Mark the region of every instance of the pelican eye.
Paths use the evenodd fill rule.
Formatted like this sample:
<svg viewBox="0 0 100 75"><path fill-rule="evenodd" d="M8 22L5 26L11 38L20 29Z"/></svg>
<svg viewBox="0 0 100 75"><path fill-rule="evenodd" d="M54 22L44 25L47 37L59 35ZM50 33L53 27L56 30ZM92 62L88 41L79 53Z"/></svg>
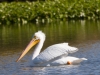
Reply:
<svg viewBox="0 0 100 75"><path fill-rule="evenodd" d="M38 38L36 36L32 36L32 40L34 37L34 39Z"/></svg>
<svg viewBox="0 0 100 75"><path fill-rule="evenodd" d="M40 39L36 36L34 36L34 39L36 40Z"/></svg>

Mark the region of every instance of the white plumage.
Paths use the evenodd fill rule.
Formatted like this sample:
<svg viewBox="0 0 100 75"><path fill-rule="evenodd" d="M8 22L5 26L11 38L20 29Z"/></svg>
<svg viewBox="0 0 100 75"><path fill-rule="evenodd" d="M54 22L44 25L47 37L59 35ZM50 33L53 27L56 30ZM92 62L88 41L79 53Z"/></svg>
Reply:
<svg viewBox="0 0 100 75"><path fill-rule="evenodd" d="M79 58L68 56L67 57L68 53L73 53L79 50L75 47L72 47L67 44L69 43L63 43L55 44L51 46L50 46L44 50L44 51L40 53L42 47L45 40L45 34L41 31L39 31L35 33L34 36L34 37L30 43L23 52L19 59L18 60L18 61L28 52L31 47L37 43L38 43L33 53L32 62L34 67L35 66L53 66L69 64L79 63L84 60L88 60L85 58Z"/></svg>
<svg viewBox="0 0 100 75"><path fill-rule="evenodd" d="M34 63L39 64L40 63L44 63L54 59L57 59L58 56L59 58L58 59L62 57L65 56L69 55L68 54L68 53L72 53L77 51L78 49L77 48L68 46L68 43L59 43L61 44L57 44L50 46L47 48L34 59Z"/></svg>

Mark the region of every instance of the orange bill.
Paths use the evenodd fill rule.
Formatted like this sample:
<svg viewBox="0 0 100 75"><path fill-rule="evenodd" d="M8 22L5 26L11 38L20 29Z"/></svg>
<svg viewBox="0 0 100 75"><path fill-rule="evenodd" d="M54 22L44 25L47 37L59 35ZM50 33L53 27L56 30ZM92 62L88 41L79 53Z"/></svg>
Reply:
<svg viewBox="0 0 100 75"><path fill-rule="evenodd" d="M24 57L27 52L35 45L40 41L39 39L37 40L33 38L30 42L26 48L22 53L18 59L17 58L17 62L23 57Z"/></svg>

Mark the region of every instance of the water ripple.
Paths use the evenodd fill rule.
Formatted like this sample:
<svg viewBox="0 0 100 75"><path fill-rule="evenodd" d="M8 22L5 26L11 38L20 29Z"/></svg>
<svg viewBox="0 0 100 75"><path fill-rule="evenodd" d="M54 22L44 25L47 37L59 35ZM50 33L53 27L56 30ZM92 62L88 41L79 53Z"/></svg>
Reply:
<svg viewBox="0 0 100 75"><path fill-rule="evenodd" d="M23 59L19 62L18 63L16 62L15 61L16 58L17 60L18 54L15 54L11 55L11 54L7 56L0 56L0 75L99 75L100 73L100 59L99 61L100 55L100 43L99 41L97 42L92 44L86 45L77 45L79 49L79 51L73 54L73 56L82 57L86 57L88 60L81 63L82 64L76 65L66 65L60 66L44 67L31 67L27 66L30 64L28 62L30 61L25 59L31 58L30 54L29 54Z"/></svg>

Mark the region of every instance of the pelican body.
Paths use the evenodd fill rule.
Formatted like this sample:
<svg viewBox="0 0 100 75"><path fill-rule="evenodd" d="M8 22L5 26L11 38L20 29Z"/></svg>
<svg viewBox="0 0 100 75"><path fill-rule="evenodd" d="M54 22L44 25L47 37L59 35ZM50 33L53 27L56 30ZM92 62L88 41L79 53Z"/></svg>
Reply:
<svg viewBox="0 0 100 75"><path fill-rule="evenodd" d="M22 53L20 57L18 58L17 62L30 50L33 46L37 44L36 48L35 48L33 53L32 62L33 66L52 66L65 65L69 65L77 63L77 64L83 61L84 60L88 60L85 58L80 58L69 56L68 57L68 53L73 53L79 50L77 49L79 48L69 46L68 43L61 43L52 45L48 47L42 52L40 53L41 50L43 46L45 39L45 34L41 31L39 31L35 33L32 39L28 45Z"/></svg>

